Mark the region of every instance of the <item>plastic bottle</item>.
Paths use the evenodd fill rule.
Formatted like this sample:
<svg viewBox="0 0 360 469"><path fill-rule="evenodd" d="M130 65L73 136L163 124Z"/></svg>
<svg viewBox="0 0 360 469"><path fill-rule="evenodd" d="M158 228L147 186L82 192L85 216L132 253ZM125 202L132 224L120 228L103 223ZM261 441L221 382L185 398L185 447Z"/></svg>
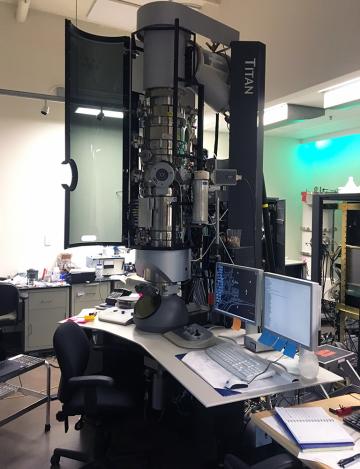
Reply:
<svg viewBox="0 0 360 469"><path fill-rule="evenodd" d="M300 376L306 380L311 380L317 377L319 368L319 364L318 359L315 353L307 350L303 348L300 348L299 355L299 363L298 367L299 367Z"/></svg>
<svg viewBox="0 0 360 469"><path fill-rule="evenodd" d="M103 273L103 269L101 264L97 264L95 268L95 279L97 280L101 280L102 278Z"/></svg>

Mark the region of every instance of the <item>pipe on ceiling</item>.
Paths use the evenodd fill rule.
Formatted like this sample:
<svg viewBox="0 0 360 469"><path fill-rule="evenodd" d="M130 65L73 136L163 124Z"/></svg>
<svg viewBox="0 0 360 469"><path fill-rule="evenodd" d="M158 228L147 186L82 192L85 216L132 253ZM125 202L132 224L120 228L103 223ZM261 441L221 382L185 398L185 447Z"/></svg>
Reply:
<svg viewBox="0 0 360 469"><path fill-rule="evenodd" d="M16 21L20 23L24 23L26 21L28 14L30 6L31 0L18 0L16 14Z"/></svg>

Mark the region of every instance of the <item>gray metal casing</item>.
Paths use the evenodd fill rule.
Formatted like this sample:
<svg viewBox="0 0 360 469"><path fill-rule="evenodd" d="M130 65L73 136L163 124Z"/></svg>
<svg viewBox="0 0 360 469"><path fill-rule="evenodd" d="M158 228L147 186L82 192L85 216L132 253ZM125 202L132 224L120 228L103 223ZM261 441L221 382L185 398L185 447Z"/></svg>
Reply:
<svg viewBox="0 0 360 469"><path fill-rule="evenodd" d="M229 46L231 42L239 40L239 32L232 28L186 6L178 3L158 1L152 2L139 8L137 16L137 30L151 26L166 25L174 25L174 19L178 17L180 26L220 43Z"/></svg>
<svg viewBox="0 0 360 469"><path fill-rule="evenodd" d="M148 332L158 333L162 333L179 327L184 326L188 323L188 312L184 300L177 295L173 294L168 296L162 296L161 303L157 311L147 318L138 318L136 315L136 310L133 318L135 324L138 329Z"/></svg>
<svg viewBox="0 0 360 469"><path fill-rule="evenodd" d="M156 283L173 283L182 282L191 279L191 249L175 250L151 250L145 249L143 250L137 249L136 252L135 266L137 274L145 278L145 280Z"/></svg>

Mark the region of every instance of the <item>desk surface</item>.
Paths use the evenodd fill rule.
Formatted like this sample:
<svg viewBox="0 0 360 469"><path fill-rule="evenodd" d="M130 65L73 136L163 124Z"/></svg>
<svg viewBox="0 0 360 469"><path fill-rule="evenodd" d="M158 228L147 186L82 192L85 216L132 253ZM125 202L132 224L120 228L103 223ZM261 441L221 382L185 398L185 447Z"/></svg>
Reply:
<svg viewBox="0 0 360 469"><path fill-rule="evenodd" d="M269 416L273 415L273 411L264 411L252 415L252 420L256 426L265 432L274 440L292 454L297 457L299 450L298 446L292 441L284 437L271 427L265 423L262 419ZM351 394L348 395L326 399L305 404L302 404L301 407L308 406L319 406L328 411L329 408L337 408L341 405L345 407L359 405L360 401L360 394ZM307 461L302 462L309 467L315 469L328 469L326 465L319 463ZM340 420L342 419L331 413L332 417Z"/></svg>
<svg viewBox="0 0 360 469"><path fill-rule="evenodd" d="M322 384L334 382L342 380L342 378L320 367L319 373L316 379L309 381L301 381L280 385L270 390L264 389L259 392L259 390L247 391L229 396L222 396L213 388L199 376L177 358L176 355L189 352L189 349L184 349L175 345L170 342L160 334L148 333L137 330L133 324L124 326L100 321L96 318L93 322L84 324L83 327L101 331L111 334L142 346L146 351L199 401L206 407L212 407L246 400L251 398L284 392ZM239 335L239 331L225 330L226 333ZM224 334L224 329L216 330L212 331L216 334Z"/></svg>

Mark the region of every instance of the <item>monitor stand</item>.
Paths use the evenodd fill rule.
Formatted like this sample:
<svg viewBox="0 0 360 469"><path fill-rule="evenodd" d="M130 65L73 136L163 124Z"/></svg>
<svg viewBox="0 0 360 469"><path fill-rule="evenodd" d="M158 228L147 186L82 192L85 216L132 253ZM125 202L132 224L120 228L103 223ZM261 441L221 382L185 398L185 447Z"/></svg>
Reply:
<svg viewBox="0 0 360 469"><path fill-rule="evenodd" d="M245 322L245 331L246 335L251 334L256 334L260 331L258 331L258 326L255 325L247 322Z"/></svg>

